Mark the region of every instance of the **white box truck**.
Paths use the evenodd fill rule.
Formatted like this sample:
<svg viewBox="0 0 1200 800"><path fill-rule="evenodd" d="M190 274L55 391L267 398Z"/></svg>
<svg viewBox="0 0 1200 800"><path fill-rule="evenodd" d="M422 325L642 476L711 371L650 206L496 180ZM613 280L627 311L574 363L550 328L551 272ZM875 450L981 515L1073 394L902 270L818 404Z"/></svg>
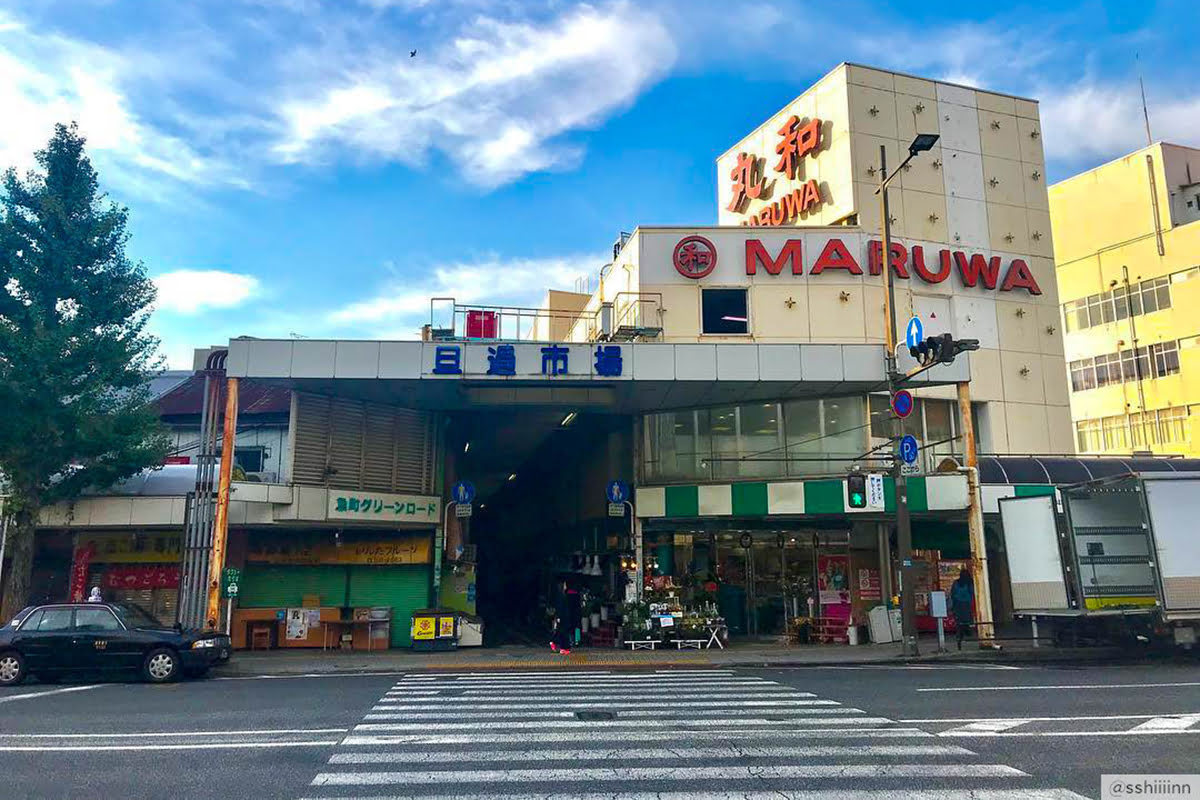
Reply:
<svg viewBox="0 0 1200 800"><path fill-rule="evenodd" d="M1058 640L1076 640L1083 637L1110 641L1152 639L1192 648L1200 630L1200 473L1142 472L1059 487L1055 495L1005 498L999 501L1015 616L1049 623Z"/></svg>

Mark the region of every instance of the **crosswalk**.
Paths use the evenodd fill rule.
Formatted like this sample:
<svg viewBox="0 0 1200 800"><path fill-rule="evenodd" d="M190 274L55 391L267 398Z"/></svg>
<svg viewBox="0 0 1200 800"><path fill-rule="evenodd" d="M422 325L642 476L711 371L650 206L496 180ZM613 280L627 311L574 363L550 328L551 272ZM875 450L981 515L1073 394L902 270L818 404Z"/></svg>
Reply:
<svg viewBox="0 0 1200 800"><path fill-rule="evenodd" d="M544 671L404 675L340 741L303 796L307 798L425 798L429 800L532 799L683 800L850 798L854 800L1001 800L1079 800L1080 796L1064 789L1039 786L1035 777L1008 765L988 762L973 751L914 727L769 680L725 670L665 670L656 672Z"/></svg>

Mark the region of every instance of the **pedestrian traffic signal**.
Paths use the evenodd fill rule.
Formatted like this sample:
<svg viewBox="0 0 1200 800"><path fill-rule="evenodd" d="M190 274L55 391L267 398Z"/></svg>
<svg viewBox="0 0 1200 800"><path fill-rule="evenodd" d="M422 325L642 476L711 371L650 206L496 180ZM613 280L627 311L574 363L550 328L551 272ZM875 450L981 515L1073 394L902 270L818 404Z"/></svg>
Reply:
<svg viewBox="0 0 1200 800"><path fill-rule="evenodd" d="M847 504L850 509L865 509L867 506L867 476L861 473L853 473L847 476L846 484L847 486Z"/></svg>
<svg viewBox="0 0 1200 800"><path fill-rule="evenodd" d="M955 340L950 332L928 337L917 345L908 349L910 353L918 362L922 366L930 366L940 363L951 363L960 352L979 350L979 341L975 339L965 339Z"/></svg>

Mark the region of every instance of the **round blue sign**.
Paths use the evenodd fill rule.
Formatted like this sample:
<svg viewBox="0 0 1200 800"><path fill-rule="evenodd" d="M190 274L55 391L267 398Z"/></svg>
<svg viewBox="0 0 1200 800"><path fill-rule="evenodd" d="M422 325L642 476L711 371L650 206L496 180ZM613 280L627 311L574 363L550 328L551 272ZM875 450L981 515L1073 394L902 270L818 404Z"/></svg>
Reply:
<svg viewBox="0 0 1200 800"><path fill-rule="evenodd" d="M896 391L892 398L892 408L897 417L906 418L912 413L914 406L914 402L913 397L909 391L901 389Z"/></svg>
<svg viewBox="0 0 1200 800"><path fill-rule="evenodd" d="M624 481L614 480L608 483L606 487L606 497L610 503L622 503L627 501L630 496L630 490L628 485Z"/></svg>
<svg viewBox="0 0 1200 800"><path fill-rule="evenodd" d="M468 505L472 503L476 494L476 490L473 484L468 481L459 481L452 489L452 497L453 501L460 505Z"/></svg>
<svg viewBox="0 0 1200 800"><path fill-rule="evenodd" d="M903 462L907 464L912 464L916 462L918 456L919 448L917 440L911 435L904 435L900 441L900 456Z"/></svg>
<svg viewBox="0 0 1200 800"><path fill-rule="evenodd" d="M908 321L905 328L905 338L907 346L911 348L915 347L920 344L924 337L923 325L919 317L913 316Z"/></svg>

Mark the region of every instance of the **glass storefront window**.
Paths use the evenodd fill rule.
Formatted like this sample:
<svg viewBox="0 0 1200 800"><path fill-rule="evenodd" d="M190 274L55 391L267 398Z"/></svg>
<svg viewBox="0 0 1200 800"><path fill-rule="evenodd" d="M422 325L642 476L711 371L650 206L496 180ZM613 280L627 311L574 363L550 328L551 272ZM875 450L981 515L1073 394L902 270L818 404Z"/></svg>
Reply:
<svg viewBox="0 0 1200 800"><path fill-rule="evenodd" d="M799 459L820 457L825 446L822 440L821 409L819 400L801 400L784 403L784 412L786 448L788 460L786 464L786 475L804 475L822 471L824 464L819 461L804 461Z"/></svg>
<svg viewBox="0 0 1200 800"><path fill-rule="evenodd" d="M752 403L739 407L740 454L745 460L738 462L737 475L744 477L769 477L779 474L782 461L786 456L781 438L780 409L778 403Z"/></svg>
<svg viewBox="0 0 1200 800"><path fill-rule="evenodd" d="M866 416L863 397L845 397L822 400L824 428L824 449L826 453L839 459L826 462L824 472L844 472L857 462L866 449Z"/></svg>

